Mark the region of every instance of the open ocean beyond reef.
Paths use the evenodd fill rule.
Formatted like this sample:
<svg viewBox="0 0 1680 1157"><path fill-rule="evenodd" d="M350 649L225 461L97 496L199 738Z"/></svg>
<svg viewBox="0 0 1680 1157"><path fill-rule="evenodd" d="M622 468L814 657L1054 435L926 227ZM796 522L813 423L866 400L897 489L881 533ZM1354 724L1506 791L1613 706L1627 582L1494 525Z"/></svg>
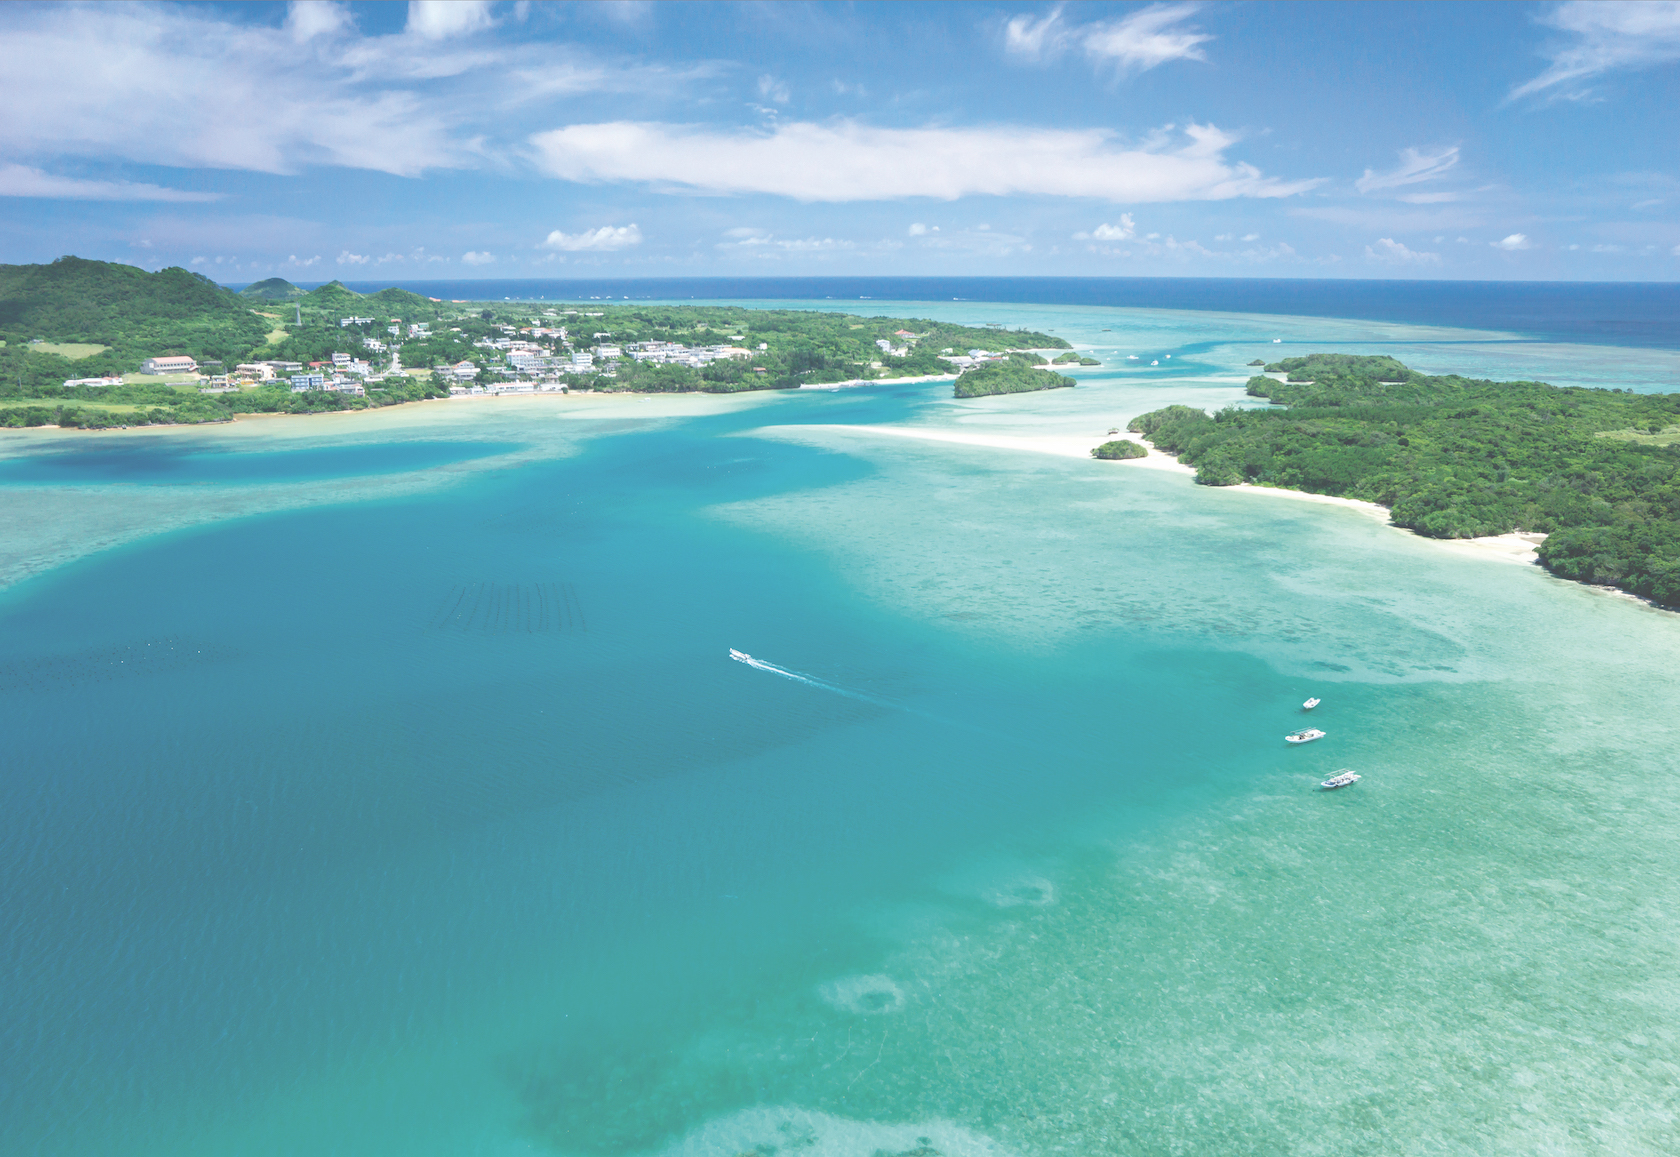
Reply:
<svg viewBox="0 0 1680 1157"><path fill-rule="evenodd" d="M752 302L1050 329L1104 360L1072 390L955 402L948 382L730 397L475 400L197 430L0 435L0 1015L0 1151L54 1157L717 1157L1672 1154L1680 1151L1679 615L1412 537L1347 508L1202 487L1171 471L857 430L1101 436L1148 408L1240 402L1247 361L1322 350L1392 354L1420 370L1656 391L1680 391L1673 311L1631 335L1581 329L1605 288L1545 306L1570 324L1460 313L1458 289L1384 315L1305 317L1264 298L1181 309L1070 301L787 300L763 290ZM1310 694L1325 741L1286 748ZM1351 791L1313 790L1342 766L1365 776ZM791 674L729 661L734 646Z"/></svg>

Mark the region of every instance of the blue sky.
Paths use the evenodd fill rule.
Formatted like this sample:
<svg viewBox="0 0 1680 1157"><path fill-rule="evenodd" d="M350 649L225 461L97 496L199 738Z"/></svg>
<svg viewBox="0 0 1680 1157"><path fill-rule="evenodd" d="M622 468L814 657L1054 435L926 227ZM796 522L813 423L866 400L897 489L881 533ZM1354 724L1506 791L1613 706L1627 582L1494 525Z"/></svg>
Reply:
<svg viewBox="0 0 1680 1157"><path fill-rule="evenodd" d="M0 5L10 91L0 127L0 260L26 263L73 253L145 266L186 265L230 284L276 275L300 281L447 278L915 274L1678 280L1680 265L1680 3L809 4L451 3Z"/></svg>

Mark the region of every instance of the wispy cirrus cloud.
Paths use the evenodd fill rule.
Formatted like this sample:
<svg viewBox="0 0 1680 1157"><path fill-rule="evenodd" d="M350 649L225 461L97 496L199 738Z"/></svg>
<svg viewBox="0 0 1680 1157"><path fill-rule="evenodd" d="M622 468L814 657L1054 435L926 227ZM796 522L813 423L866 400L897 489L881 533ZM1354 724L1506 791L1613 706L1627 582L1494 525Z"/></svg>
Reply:
<svg viewBox="0 0 1680 1157"><path fill-rule="evenodd" d="M1016 15L1006 23L1004 33L1005 49L1012 55L1035 62L1052 59L1077 50L1096 63L1111 66L1123 72L1142 72L1177 59L1206 60L1201 45L1214 37L1184 23L1201 7L1199 3L1156 3L1114 21L1073 22L1064 17L1064 7L1059 5L1045 16Z"/></svg>
<svg viewBox="0 0 1680 1157"><path fill-rule="evenodd" d="M1282 180L1223 155L1238 139L1210 125L1169 126L1144 144L1127 144L1107 130L1055 130L1001 126L884 129L850 121L782 124L769 131L721 130L689 125L623 121L575 125L535 135L531 140L540 165L554 177L588 183L631 182L716 194L772 194L807 202L846 202L924 197L949 200L971 195L1029 195L1091 197L1123 203L1290 196L1316 186L1320 180Z"/></svg>
<svg viewBox="0 0 1680 1157"><path fill-rule="evenodd" d="M69 157L291 175L315 166L362 169L415 178L429 171L484 167L487 141L507 132L506 111L549 99L599 92L670 92L717 69L603 60L590 52L488 35L494 22L490 5L452 2L411 4L404 29L390 34L364 35L347 4L294 2L278 24L232 19L210 6L113 4L0 7L0 36L8 46L7 115L0 119L0 157L26 165Z"/></svg>
<svg viewBox="0 0 1680 1157"><path fill-rule="evenodd" d="M1382 174L1367 168L1362 177L1355 182L1355 188L1363 194L1406 186L1436 179L1444 175L1458 164L1460 157L1460 147L1455 146L1428 152L1410 147L1400 151L1400 165Z"/></svg>
<svg viewBox="0 0 1680 1157"><path fill-rule="evenodd" d="M122 181L95 180L53 175L36 168L15 164L0 165L0 196L113 201L200 202L220 200L220 194L172 189L151 184Z"/></svg>
<svg viewBox="0 0 1680 1157"><path fill-rule="evenodd" d="M1511 90L1508 100L1539 96L1551 99L1584 99L1592 96L1588 81L1612 71L1639 69L1680 60L1680 0L1568 0L1539 17L1541 23L1563 34L1563 38L1547 53L1551 64L1537 76Z"/></svg>

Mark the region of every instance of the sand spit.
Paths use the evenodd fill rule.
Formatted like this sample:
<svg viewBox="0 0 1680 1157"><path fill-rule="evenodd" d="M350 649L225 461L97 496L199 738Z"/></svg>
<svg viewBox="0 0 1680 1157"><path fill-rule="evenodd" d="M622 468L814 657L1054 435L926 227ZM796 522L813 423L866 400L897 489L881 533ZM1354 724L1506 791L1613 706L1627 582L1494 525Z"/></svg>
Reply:
<svg viewBox="0 0 1680 1157"><path fill-rule="evenodd" d="M928 442L1023 451L1089 460L1092 448L1107 440L1127 440L1145 447L1147 457L1101 463L1105 468L1111 466L1159 470L1193 476L1196 468L1180 463L1176 456L1157 449L1137 434L1077 435L1058 434L1010 435L914 426L836 424L763 428L759 433L770 434L817 430L838 431L862 435L913 439ZM1443 549L1468 556L1528 565L1538 564L1537 545L1546 538L1545 534L1518 532L1478 538L1450 540L1427 538L1401 526L1394 528ZM1219 489L1348 508L1391 526L1389 508L1369 501L1243 483Z"/></svg>

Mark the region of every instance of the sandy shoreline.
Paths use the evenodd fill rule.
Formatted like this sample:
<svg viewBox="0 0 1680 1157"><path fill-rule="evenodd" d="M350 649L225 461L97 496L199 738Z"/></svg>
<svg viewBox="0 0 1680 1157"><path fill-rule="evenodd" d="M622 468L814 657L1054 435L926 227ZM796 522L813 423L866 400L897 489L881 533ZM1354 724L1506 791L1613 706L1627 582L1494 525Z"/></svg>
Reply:
<svg viewBox="0 0 1680 1157"><path fill-rule="evenodd" d="M1138 435L1130 433L1099 435L1006 435L924 427L877 425L837 425L764 428L768 431L821 429L952 444L1050 454L1089 460L1092 448L1108 440L1128 440L1146 448L1146 457L1103 463L1121 467L1161 470L1193 477L1196 468L1180 463L1175 456L1159 450ZM1543 534L1518 532L1470 539L1429 539L1401 526L1393 528L1448 551L1470 556L1526 565L1538 564L1537 545L1547 537ZM1242 483L1217 489L1344 507L1391 526L1390 509L1369 501Z"/></svg>

